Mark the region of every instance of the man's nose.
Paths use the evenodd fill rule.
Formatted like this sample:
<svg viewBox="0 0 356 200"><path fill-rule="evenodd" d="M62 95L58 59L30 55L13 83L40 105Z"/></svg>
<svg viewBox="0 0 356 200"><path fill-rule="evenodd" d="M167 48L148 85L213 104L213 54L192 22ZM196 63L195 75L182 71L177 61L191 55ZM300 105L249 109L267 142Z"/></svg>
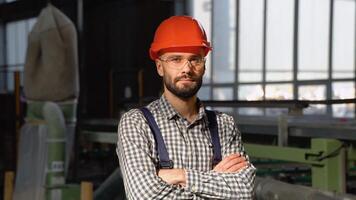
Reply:
<svg viewBox="0 0 356 200"><path fill-rule="evenodd" d="M183 66L182 70L185 71L191 71L192 67L193 67L190 61L187 59Z"/></svg>

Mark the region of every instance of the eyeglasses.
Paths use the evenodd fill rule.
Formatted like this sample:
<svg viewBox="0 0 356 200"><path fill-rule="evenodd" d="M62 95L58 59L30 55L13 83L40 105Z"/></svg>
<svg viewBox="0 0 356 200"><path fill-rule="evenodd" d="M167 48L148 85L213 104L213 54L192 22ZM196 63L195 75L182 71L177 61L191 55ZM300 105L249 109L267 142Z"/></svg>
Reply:
<svg viewBox="0 0 356 200"><path fill-rule="evenodd" d="M197 56L193 56L188 58L185 58L181 56L172 56L165 59L161 58L158 59L160 60L167 63L174 68L178 69L182 69L186 64L187 62L191 64L190 65L196 68L204 67L206 60L204 57Z"/></svg>

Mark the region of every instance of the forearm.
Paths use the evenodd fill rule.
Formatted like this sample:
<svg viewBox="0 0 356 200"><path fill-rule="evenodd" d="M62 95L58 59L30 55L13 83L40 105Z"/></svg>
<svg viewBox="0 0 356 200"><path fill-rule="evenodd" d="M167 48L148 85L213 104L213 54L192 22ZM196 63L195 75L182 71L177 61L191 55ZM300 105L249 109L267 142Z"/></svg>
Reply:
<svg viewBox="0 0 356 200"><path fill-rule="evenodd" d="M180 199L180 197L185 197L185 199L191 199L191 196L184 189L167 183L157 175L155 163L149 143L149 139L145 137L144 133L140 132L146 128L140 127L140 123L135 123L135 119L123 117L123 118L120 122L118 133L117 153L119 160L125 186L125 191L128 199L161 199L165 198L172 199Z"/></svg>
<svg viewBox="0 0 356 200"><path fill-rule="evenodd" d="M152 163L152 166L146 164L145 159L141 159L142 163L138 162L134 159L128 159L130 158L129 154L121 153L119 152L126 152L122 150L117 152L124 181L126 195L128 199L160 199L164 198L173 199L180 199L176 197L180 197L183 196L190 199L191 194L187 192L183 189L174 185L171 185L167 183L161 178L157 175L156 169ZM125 157L127 159L121 159Z"/></svg>
<svg viewBox="0 0 356 200"><path fill-rule="evenodd" d="M178 186L168 184L156 175L151 173L133 170L129 170L129 172L126 172L126 177L124 177L125 187L126 185L126 195L128 199L161 199L165 198L170 199L180 199L181 197L185 197L185 199L191 199L191 193L186 192L183 188L177 187ZM136 175L127 175L133 173Z"/></svg>
<svg viewBox="0 0 356 200"><path fill-rule="evenodd" d="M203 172L195 170L190 169L186 170L187 184L185 188L189 191L199 196L204 198L225 199L253 199L253 191L255 175L255 169L251 164L248 168L243 169L236 173L220 173L212 171L207 172Z"/></svg>

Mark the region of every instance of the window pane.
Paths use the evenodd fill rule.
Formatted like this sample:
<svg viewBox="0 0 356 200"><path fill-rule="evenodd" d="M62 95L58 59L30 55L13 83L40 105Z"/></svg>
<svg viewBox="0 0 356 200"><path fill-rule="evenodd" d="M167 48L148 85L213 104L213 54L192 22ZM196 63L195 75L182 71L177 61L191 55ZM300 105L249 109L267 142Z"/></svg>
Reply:
<svg viewBox="0 0 356 200"><path fill-rule="evenodd" d="M209 41L211 42L212 38L211 32L212 26L211 27L212 17L211 7L212 5L211 0L191 0L192 10L192 16L199 20L200 24L201 23L205 30ZM206 62L206 71L205 73L203 82L206 83L210 83L211 77L211 61L210 56L211 58L211 53L208 53L208 58Z"/></svg>
<svg viewBox="0 0 356 200"><path fill-rule="evenodd" d="M326 89L325 85L309 85L305 86L299 86L298 91L298 100L325 100L326 98ZM310 114L317 114L321 115L322 114L326 114L326 105L314 104L310 104L309 107L303 110L303 114L309 115Z"/></svg>
<svg viewBox="0 0 356 200"><path fill-rule="evenodd" d="M264 108L238 108L238 114L241 115L257 115L259 116L264 114L263 109Z"/></svg>
<svg viewBox="0 0 356 200"><path fill-rule="evenodd" d="M256 100L263 100L264 93L263 90L262 85L257 84L255 85L240 85L238 88L238 99L241 100L253 101Z"/></svg>
<svg viewBox="0 0 356 200"><path fill-rule="evenodd" d="M240 25L239 30L239 65L238 82L255 82L262 81L263 42L263 18L264 0L257 0L253 1L249 0L240 0L240 16L239 21Z"/></svg>
<svg viewBox="0 0 356 200"><path fill-rule="evenodd" d="M16 63L17 47L17 24L15 21L14 23L10 23L6 24L6 56L7 64L11 65Z"/></svg>
<svg viewBox="0 0 356 200"><path fill-rule="evenodd" d="M24 63L25 59L25 57L27 46L27 37L28 32L27 27L27 20L23 20L25 21L19 21L17 24L18 29L17 30L18 36L17 34L18 39L18 43L17 45L18 53L16 57L16 64L20 64Z"/></svg>
<svg viewBox="0 0 356 200"><path fill-rule="evenodd" d="M232 88L214 88L213 91L213 100L232 100L233 98L233 92Z"/></svg>
<svg viewBox="0 0 356 200"><path fill-rule="evenodd" d="M256 70L250 69L252 70L246 70L243 72L240 71L238 74L238 78L239 82L261 82L262 80L262 72L260 70Z"/></svg>
<svg viewBox="0 0 356 200"><path fill-rule="evenodd" d="M5 27L3 23L0 23L0 93L5 93L6 87L5 88L6 80L6 74L3 70L5 64L5 55L6 51L5 46Z"/></svg>
<svg viewBox="0 0 356 200"><path fill-rule="evenodd" d="M220 101L228 100L232 100L233 98L233 92L232 88L214 88L213 91L213 100L222 100ZM233 110L235 110L231 107L215 107L214 109L231 114L233 114Z"/></svg>
<svg viewBox="0 0 356 200"><path fill-rule="evenodd" d="M5 46L5 26L3 26L3 23L0 23L0 69L4 67L5 61L5 51L6 53ZM0 80L1 82L1 78Z"/></svg>
<svg viewBox="0 0 356 200"><path fill-rule="evenodd" d="M267 32L266 65L267 74L266 75L266 80L269 81L288 80L292 80L293 46L293 22L294 10L294 0L268 0L267 19Z"/></svg>
<svg viewBox="0 0 356 200"><path fill-rule="evenodd" d="M5 53L7 65L10 67L4 75L6 80L6 87L2 90L13 91L14 89L14 80L13 75L14 77L13 71L22 70L25 60L26 53L28 40L28 34L31 30L36 21L36 18L31 18L29 19L7 23L5 27L6 31L6 39L5 37L6 45L6 49ZM22 74L20 74L20 80L22 84L23 79Z"/></svg>
<svg viewBox="0 0 356 200"><path fill-rule="evenodd" d="M326 105L318 104L313 104L309 105L309 107L304 109L303 112L304 115L325 115L326 113Z"/></svg>
<svg viewBox="0 0 356 200"><path fill-rule="evenodd" d="M270 99L277 100L289 100L293 99L293 88L292 84L269 84L268 86L267 84L265 88L266 92L266 97L264 97L268 100Z"/></svg>
<svg viewBox="0 0 356 200"><path fill-rule="evenodd" d="M266 115L269 116L277 116L284 115L288 115L288 109L286 108L266 108L265 111Z"/></svg>
<svg viewBox="0 0 356 200"><path fill-rule="evenodd" d="M355 116L355 104L334 104L336 105L332 105L332 107L333 117L344 118L354 118Z"/></svg>
<svg viewBox="0 0 356 200"><path fill-rule="evenodd" d="M326 98L326 89L325 85L309 85L305 86L299 86L298 93L298 100L325 100Z"/></svg>
<svg viewBox="0 0 356 200"><path fill-rule="evenodd" d="M355 98L355 83L353 82L334 82L332 85L332 98L335 99L346 99Z"/></svg>
<svg viewBox="0 0 356 200"><path fill-rule="evenodd" d="M329 34L330 0L299 0L299 24L298 69L298 80L317 79L328 79L328 64Z"/></svg>
<svg viewBox="0 0 356 200"><path fill-rule="evenodd" d="M214 4L213 10L214 14L213 21L213 38L214 36L213 45L213 79L214 83L230 83L234 82L235 66L236 44L236 5L236 0L220 0L219 2Z"/></svg>
<svg viewBox="0 0 356 200"><path fill-rule="evenodd" d="M249 85L240 85L238 88L238 99L241 100L253 101L256 100L263 100L264 93L263 90L262 85L258 84L253 84ZM253 108L247 107L249 108L238 108L238 114L241 115L263 115L264 113L264 109L262 108Z"/></svg>
<svg viewBox="0 0 356 200"><path fill-rule="evenodd" d="M200 90L198 92L198 96L200 100L208 100L212 99L210 97L210 90L211 88L207 86L202 86Z"/></svg>
<svg viewBox="0 0 356 200"><path fill-rule="evenodd" d="M334 25L333 34L334 32L333 41L333 69L332 78L353 78L355 74L354 71L355 43L355 1L336 0L335 2Z"/></svg>

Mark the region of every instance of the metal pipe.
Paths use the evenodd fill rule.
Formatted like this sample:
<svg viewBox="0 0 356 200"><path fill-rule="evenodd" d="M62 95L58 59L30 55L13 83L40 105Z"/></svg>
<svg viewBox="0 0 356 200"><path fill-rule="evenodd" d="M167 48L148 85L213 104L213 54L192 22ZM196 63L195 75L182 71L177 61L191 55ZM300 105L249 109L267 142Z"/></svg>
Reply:
<svg viewBox="0 0 356 200"><path fill-rule="evenodd" d="M283 182L269 178L264 178L256 177L255 188L256 200L276 200L280 199L297 200L352 200L356 199L356 196L347 194L341 194L325 191L318 190L313 188L299 185L291 184Z"/></svg>
<svg viewBox="0 0 356 200"><path fill-rule="evenodd" d="M100 186L99 188L95 190L94 195L94 200L111 200L116 198L120 196L120 199L125 199L125 194L123 181L121 173L119 168L117 168Z"/></svg>

